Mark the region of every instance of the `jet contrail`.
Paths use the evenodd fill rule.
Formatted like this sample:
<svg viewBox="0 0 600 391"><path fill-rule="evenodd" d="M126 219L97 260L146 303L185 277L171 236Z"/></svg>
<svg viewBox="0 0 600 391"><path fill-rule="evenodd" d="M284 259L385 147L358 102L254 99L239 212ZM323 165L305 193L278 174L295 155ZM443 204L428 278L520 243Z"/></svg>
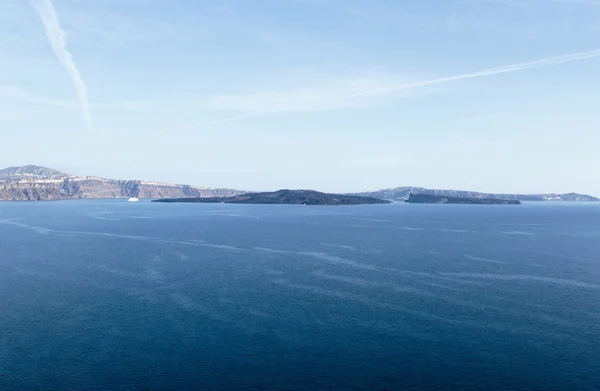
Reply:
<svg viewBox="0 0 600 391"><path fill-rule="evenodd" d="M397 91L439 84L468 79L478 78L488 76L550 66L571 62L600 57L600 50L594 50L583 52L565 55L543 59L522 63L487 69L472 73L458 75L407 84L387 87L360 92L348 95L344 98L348 99Z"/></svg>
<svg viewBox="0 0 600 391"><path fill-rule="evenodd" d="M369 90L346 95L340 98L342 101L366 96L382 94L446 83L457 81L515 72L567 63L600 57L600 49L569 54L499 67L486 69L475 72L405 84L404 84ZM262 111L215 120L186 127L182 127L163 130L158 132L154 132L154 134L168 133L183 130L189 130L201 128L217 124L232 122L255 117L286 111L282 109L276 109L274 110Z"/></svg>
<svg viewBox="0 0 600 391"><path fill-rule="evenodd" d="M70 52L66 49L66 35L60 24L57 13L51 1L52 0L30 0L30 3L42 20L45 27L46 33L54 53L69 75L75 87L81 105L82 113L87 125L88 131L92 133L92 124L87 93L87 88L75 63Z"/></svg>

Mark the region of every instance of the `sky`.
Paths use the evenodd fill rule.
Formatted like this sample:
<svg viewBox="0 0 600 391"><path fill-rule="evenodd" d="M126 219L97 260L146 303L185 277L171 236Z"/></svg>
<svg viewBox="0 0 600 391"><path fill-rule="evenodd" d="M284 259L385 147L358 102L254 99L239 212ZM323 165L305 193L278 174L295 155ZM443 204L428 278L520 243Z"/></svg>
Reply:
<svg viewBox="0 0 600 391"><path fill-rule="evenodd" d="M34 164L51 167L76 175L90 175L122 179L140 179L250 190L305 188L338 192L362 191L404 186L529 193L576 191L600 196L600 0L0 0L0 167Z"/></svg>

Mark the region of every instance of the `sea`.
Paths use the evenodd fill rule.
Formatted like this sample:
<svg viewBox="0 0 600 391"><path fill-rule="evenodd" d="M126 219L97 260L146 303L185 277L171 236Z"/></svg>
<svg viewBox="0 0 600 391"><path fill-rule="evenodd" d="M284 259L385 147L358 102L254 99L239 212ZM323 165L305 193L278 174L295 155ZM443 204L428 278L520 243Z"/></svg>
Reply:
<svg viewBox="0 0 600 391"><path fill-rule="evenodd" d="M124 200L77 200L50 202L0 202L0 390L101 390L278 390L541 390L574 391L600 390L600 203L533 202L520 205L421 205L397 203L388 205L324 206L132 203Z"/></svg>

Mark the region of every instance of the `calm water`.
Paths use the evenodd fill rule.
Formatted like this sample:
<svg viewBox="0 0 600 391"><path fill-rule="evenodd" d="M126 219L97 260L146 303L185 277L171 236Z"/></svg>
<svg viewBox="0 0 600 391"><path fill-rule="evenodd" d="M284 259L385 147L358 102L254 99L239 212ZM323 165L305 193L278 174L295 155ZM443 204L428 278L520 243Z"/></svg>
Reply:
<svg viewBox="0 0 600 391"><path fill-rule="evenodd" d="M600 204L526 204L521 206L395 205L332 207L126 203L122 201L75 201L40 203L0 203L0 390L378 390L600 390Z"/></svg>

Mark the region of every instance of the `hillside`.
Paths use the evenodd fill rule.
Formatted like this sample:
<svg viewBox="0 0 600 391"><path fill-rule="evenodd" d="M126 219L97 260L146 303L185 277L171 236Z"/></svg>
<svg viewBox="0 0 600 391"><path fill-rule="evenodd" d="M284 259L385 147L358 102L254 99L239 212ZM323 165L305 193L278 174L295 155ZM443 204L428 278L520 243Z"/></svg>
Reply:
<svg viewBox="0 0 600 391"><path fill-rule="evenodd" d="M64 178L69 176L69 175L56 170L40 166L30 165L15 167L9 167L4 169L0 169L0 180L12 179L29 178Z"/></svg>
<svg viewBox="0 0 600 391"><path fill-rule="evenodd" d="M225 197L243 193L242 191L227 189L219 189L137 180L118 180L87 176L71 176L49 168L37 166L22 166L0 170L0 200L56 200L90 198L127 198L131 197L144 198L210 197Z"/></svg>

